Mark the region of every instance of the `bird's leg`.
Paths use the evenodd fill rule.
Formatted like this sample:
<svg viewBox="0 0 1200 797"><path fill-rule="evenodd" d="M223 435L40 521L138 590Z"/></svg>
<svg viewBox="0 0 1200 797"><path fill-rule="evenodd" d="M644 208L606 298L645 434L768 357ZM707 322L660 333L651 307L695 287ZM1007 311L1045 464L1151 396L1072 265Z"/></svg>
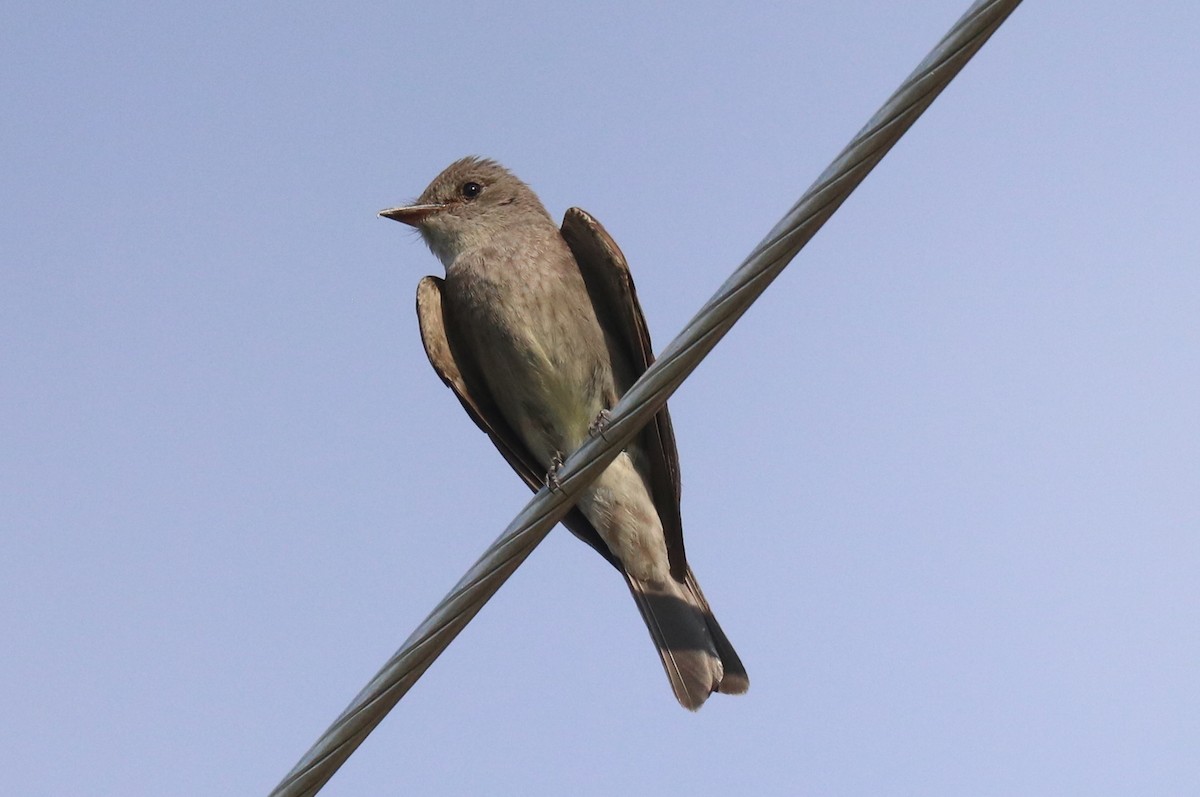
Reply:
<svg viewBox="0 0 1200 797"><path fill-rule="evenodd" d="M555 451L551 461L550 468L546 475L546 484L552 492L558 492L561 486L558 476L558 472L564 464L564 454L560 451Z"/></svg>
<svg viewBox="0 0 1200 797"><path fill-rule="evenodd" d="M606 440L604 433L611 419L611 414L608 408L603 408L589 426L589 433L592 437L599 436Z"/></svg>

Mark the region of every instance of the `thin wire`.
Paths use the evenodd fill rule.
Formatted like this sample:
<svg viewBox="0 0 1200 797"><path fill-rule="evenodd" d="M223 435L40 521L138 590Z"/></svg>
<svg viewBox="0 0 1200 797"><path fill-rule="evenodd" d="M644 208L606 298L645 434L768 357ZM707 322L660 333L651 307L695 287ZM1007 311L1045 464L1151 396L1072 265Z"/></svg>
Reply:
<svg viewBox="0 0 1200 797"><path fill-rule="evenodd" d="M700 362L882 158L1016 7L1021 0L980 0L972 6L689 323L611 411L603 437L593 437L569 457L559 472L559 490L542 488L273 791L271 797L295 797L316 793L572 506L576 497L645 425Z"/></svg>

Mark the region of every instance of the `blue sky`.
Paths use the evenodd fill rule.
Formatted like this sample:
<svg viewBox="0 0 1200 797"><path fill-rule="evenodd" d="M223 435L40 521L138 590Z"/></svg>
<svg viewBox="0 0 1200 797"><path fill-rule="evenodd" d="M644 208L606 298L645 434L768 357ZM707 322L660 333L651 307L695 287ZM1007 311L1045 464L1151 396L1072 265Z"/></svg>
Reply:
<svg viewBox="0 0 1200 797"><path fill-rule="evenodd" d="M441 268L414 234L374 214L415 196L446 163L469 152L499 158L532 185L555 216L577 204L601 219L628 255L657 346L675 334L969 4L930 2L691 4L388 3L336 9L292 4L43 4L11 12L0 34L5 189L0 198L0 633L5 641L0 758L12 794L266 794L528 499L529 495L427 366L412 311L416 280ZM1200 501L1200 237L1197 156L1200 10L1192 3L1048 2L1022 6L671 401L685 478L683 513L692 565L752 677L747 697L716 697L694 716L677 707L624 584L592 551L557 529L324 789L323 794L1156 794L1200 792Z"/></svg>

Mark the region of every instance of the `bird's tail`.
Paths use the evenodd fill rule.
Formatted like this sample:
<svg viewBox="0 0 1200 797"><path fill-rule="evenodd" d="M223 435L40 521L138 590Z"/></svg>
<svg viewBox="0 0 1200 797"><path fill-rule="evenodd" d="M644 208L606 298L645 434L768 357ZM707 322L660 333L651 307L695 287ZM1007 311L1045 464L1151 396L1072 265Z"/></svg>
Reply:
<svg viewBox="0 0 1200 797"><path fill-rule="evenodd" d="M740 694L747 691L749 682L744 666L717 622L690 568L683 582L668 579L665 583L655 584L626 576L627 582L654 641L677 699L687 710L697 710L713 692Z"/></svg>

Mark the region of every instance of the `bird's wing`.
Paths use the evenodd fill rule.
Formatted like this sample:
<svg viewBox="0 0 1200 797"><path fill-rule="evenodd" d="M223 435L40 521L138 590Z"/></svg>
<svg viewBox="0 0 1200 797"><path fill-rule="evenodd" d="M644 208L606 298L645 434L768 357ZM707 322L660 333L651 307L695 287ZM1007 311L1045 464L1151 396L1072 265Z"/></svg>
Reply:
<svg viewBox="0 0 1200 797"><path fill-rule="evenodd" d="M455 394L470 417L488 436L509 464L529 487L536 492L542 487L545 474L541 471L535 458L503 417L478 374L478 369L468 355L460 351L457 359L449 341L442 291L443 279L427 275L419 282L417 292L417 312L422 340L429 361L440 378ZM617 568L622 568L598 533L578 509L573 508L563 519L564 525L599 552Z"/></svg>
<svg viewBox="0 0 1200 797"><path fill-rule="evenodd" d="M648 328L638 300L628 265L619 247L598 221L579 208L571 208L565 214L561 231L579 266L597 314L610 342L620 350L610 352L622 395L654 360ZM642 431L638 439L648 458L650 487L663 525L672 575L682 581L687 571L679 506L681 489L678 457L673 430L668 411L665 405ZM615 366L619 362L630 363L632 374L620 374Z"/></svg>

